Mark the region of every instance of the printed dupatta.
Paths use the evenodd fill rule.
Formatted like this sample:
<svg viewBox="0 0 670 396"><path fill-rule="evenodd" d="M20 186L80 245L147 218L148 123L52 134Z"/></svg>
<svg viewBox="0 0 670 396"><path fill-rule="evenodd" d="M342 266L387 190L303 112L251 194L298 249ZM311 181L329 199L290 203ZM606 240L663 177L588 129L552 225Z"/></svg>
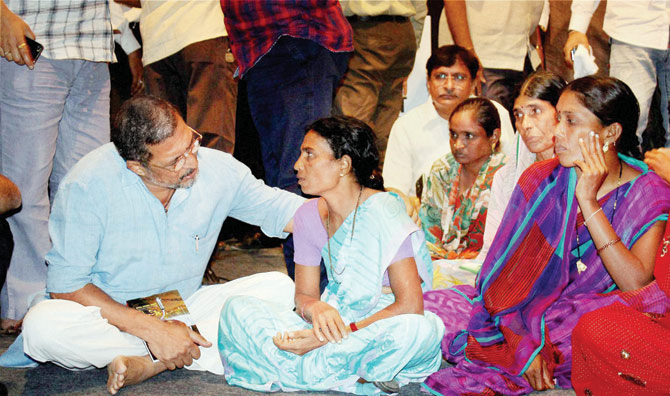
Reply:
<svg viewBox="0 0 670 396"><path fill-rule="evenodd" d="M473 185L466 191L460 194L459 184L461 165L456 161L451 153L439 159L434 163L426 180L426 185L421 199L422 203L419 214L431 254L435 258L457 259L462 258L475 258L482 247L485 221L493 178L498 169L505 165L506 158L503 153L498 152L491 155L483 165Z"/></svg>
<svg viewBox="0 0 670 396"><path fill-rule="evenodd" d="M501 370L512 375L522 375L539 352L552 367L561 359L551 342L549 332L545 325L544 315L548 308L564 294L601 293L612 291L615 285L603 265L590 239L582 244L582 257L587 266L587 271L581 275L575 275L573 249L577 219L578 204L574 195L577 178L574 168L561 167L557 158L535 164L524 173L515 189L498 232L477 279L476 288L479 295L470 301L473 306L472 315L466 331L465 359L483 366ZM648 200L640 199L643 191L635 185L639 177L621 187L613 226L624 244L630 248L652 223L667 218L668 204L667 197L659 197L656 205ZM610 216L615 198L612 193L604 197L603 211ZM639 161L620 155L621 159L646 173L648 167ZM653 175L654 182L662 183L658 177Z"/></svg>

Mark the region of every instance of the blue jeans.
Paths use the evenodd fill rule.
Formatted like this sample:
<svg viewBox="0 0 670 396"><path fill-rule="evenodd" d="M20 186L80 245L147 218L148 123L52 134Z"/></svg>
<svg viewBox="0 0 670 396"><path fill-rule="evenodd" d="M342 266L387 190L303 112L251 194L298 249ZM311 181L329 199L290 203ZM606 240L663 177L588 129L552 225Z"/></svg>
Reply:
<svg viewBox="0 0 670 396"><path fill-rule="evenodd" d="M346 69L349 56L349 52L335 53L310 40L283 36L274 45L244 76L247 83L248 99L251 115L259 134L265 175L266 184L300 194L300 190L293 167L300 154L300 148L307 126L318 119L330 116L336 88ZM293 279L294 269L292 236L284 244L284 254L288 272Z"/></svg>
<svg viewBox="0 0 670 396"><path fill-rule="evenodd" d="M78 160L93 149L109 141L110 137L109 111L110 83L108 67L106 63L77 60L54 60L43 57L37 62L33 71L0 58L0 172L14 182L20 189L23 203L20 211L7 219L14 238L15 246L5 284L0 297L2 318L21 319L26 312L32 295L45 288L46 273L45 256L51 245L47 228L51 202L63 177Z"/></svg>
<svg viewBox="0 0 670 396"><path fill-rule="evenodd" d="M317 119L330 116L335 89L346 69L349 53L334 53L310 40L283 36L274 45L248 72L244 77L247 82L248 98L251 114L259 134L267 185L298 193L300 192L293 167L300 154L300 147L308 125Z"/></svg>
<svg viewBox="0 0 670 396"><path fill-rule="evenodd" d="M610 76L620 79L630 87L639 102L640 114L637 131L639 142L642 143L642 134L646 128L652 99L657 83L661 94L661 112L666 135L666 146L670 145L670 135L668 115L668 98L670 94L670 49L653 49L636 46L612 39L610 58Z"/></svg>

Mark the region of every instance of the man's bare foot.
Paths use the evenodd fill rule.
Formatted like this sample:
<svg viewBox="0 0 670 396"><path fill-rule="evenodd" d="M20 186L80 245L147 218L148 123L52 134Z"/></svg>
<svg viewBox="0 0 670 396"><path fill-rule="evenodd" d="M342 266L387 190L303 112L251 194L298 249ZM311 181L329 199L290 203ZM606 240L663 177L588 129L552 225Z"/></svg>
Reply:
<svg viewBox="0 0 670 396"><path fill-rule="evenodd" d="M166 366L161 362L152 362L148 355L146 356L118 356L107 366L108 374L107 389L112 394L116 394L122 387L139 383L165 370Z"/></svg>
<svg viewBox="0 0 670 396"><path fill-rule="evenodd" d="M22 323L22 319L18 320L4 318L0 320L0 333L7 335L15 335L21 332Z"/></svg>

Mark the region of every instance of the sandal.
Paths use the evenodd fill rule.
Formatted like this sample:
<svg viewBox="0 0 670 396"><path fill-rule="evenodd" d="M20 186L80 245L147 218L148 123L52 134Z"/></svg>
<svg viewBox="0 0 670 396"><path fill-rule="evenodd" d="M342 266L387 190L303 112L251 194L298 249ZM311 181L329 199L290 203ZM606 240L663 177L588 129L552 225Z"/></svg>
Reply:
<svg viewBox="0 0 670 396"><path fill-rule="evenodd" d="M373 384L379 389L384 392L388 394L395 394L399 393L400 389L400 387L397 381L395 380L392 380L388 381L373 381Z"/></svg>

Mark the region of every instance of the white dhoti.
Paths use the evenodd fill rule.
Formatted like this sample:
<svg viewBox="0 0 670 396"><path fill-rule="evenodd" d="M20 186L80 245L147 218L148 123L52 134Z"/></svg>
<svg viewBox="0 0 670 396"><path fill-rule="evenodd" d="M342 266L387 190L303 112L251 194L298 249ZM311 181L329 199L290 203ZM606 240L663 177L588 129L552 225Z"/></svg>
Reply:
<svg viewBox="0 0 670 396"><path fill-rule="evenodd" d="M39 362L51 362L67 369L75 370L106 367L116 356L143 356L148 354L142 339L118 329L101 316L99 307L86 306L67 300L52 299L43 301L31 308L24 319L23 329L24 343L23 347L26 354ZM218 324L221 309L229 297L239 295L253 296L283 306L287 309L293 309L294 293L294 284L288 276L278 272L268 272L237 279L224 284L202 287L185 301L193 319L203 337L212 343L210 348L200 347L201 357L185 368L192 370L206 371L222 375L224 370L217 350Z"/></svg>

